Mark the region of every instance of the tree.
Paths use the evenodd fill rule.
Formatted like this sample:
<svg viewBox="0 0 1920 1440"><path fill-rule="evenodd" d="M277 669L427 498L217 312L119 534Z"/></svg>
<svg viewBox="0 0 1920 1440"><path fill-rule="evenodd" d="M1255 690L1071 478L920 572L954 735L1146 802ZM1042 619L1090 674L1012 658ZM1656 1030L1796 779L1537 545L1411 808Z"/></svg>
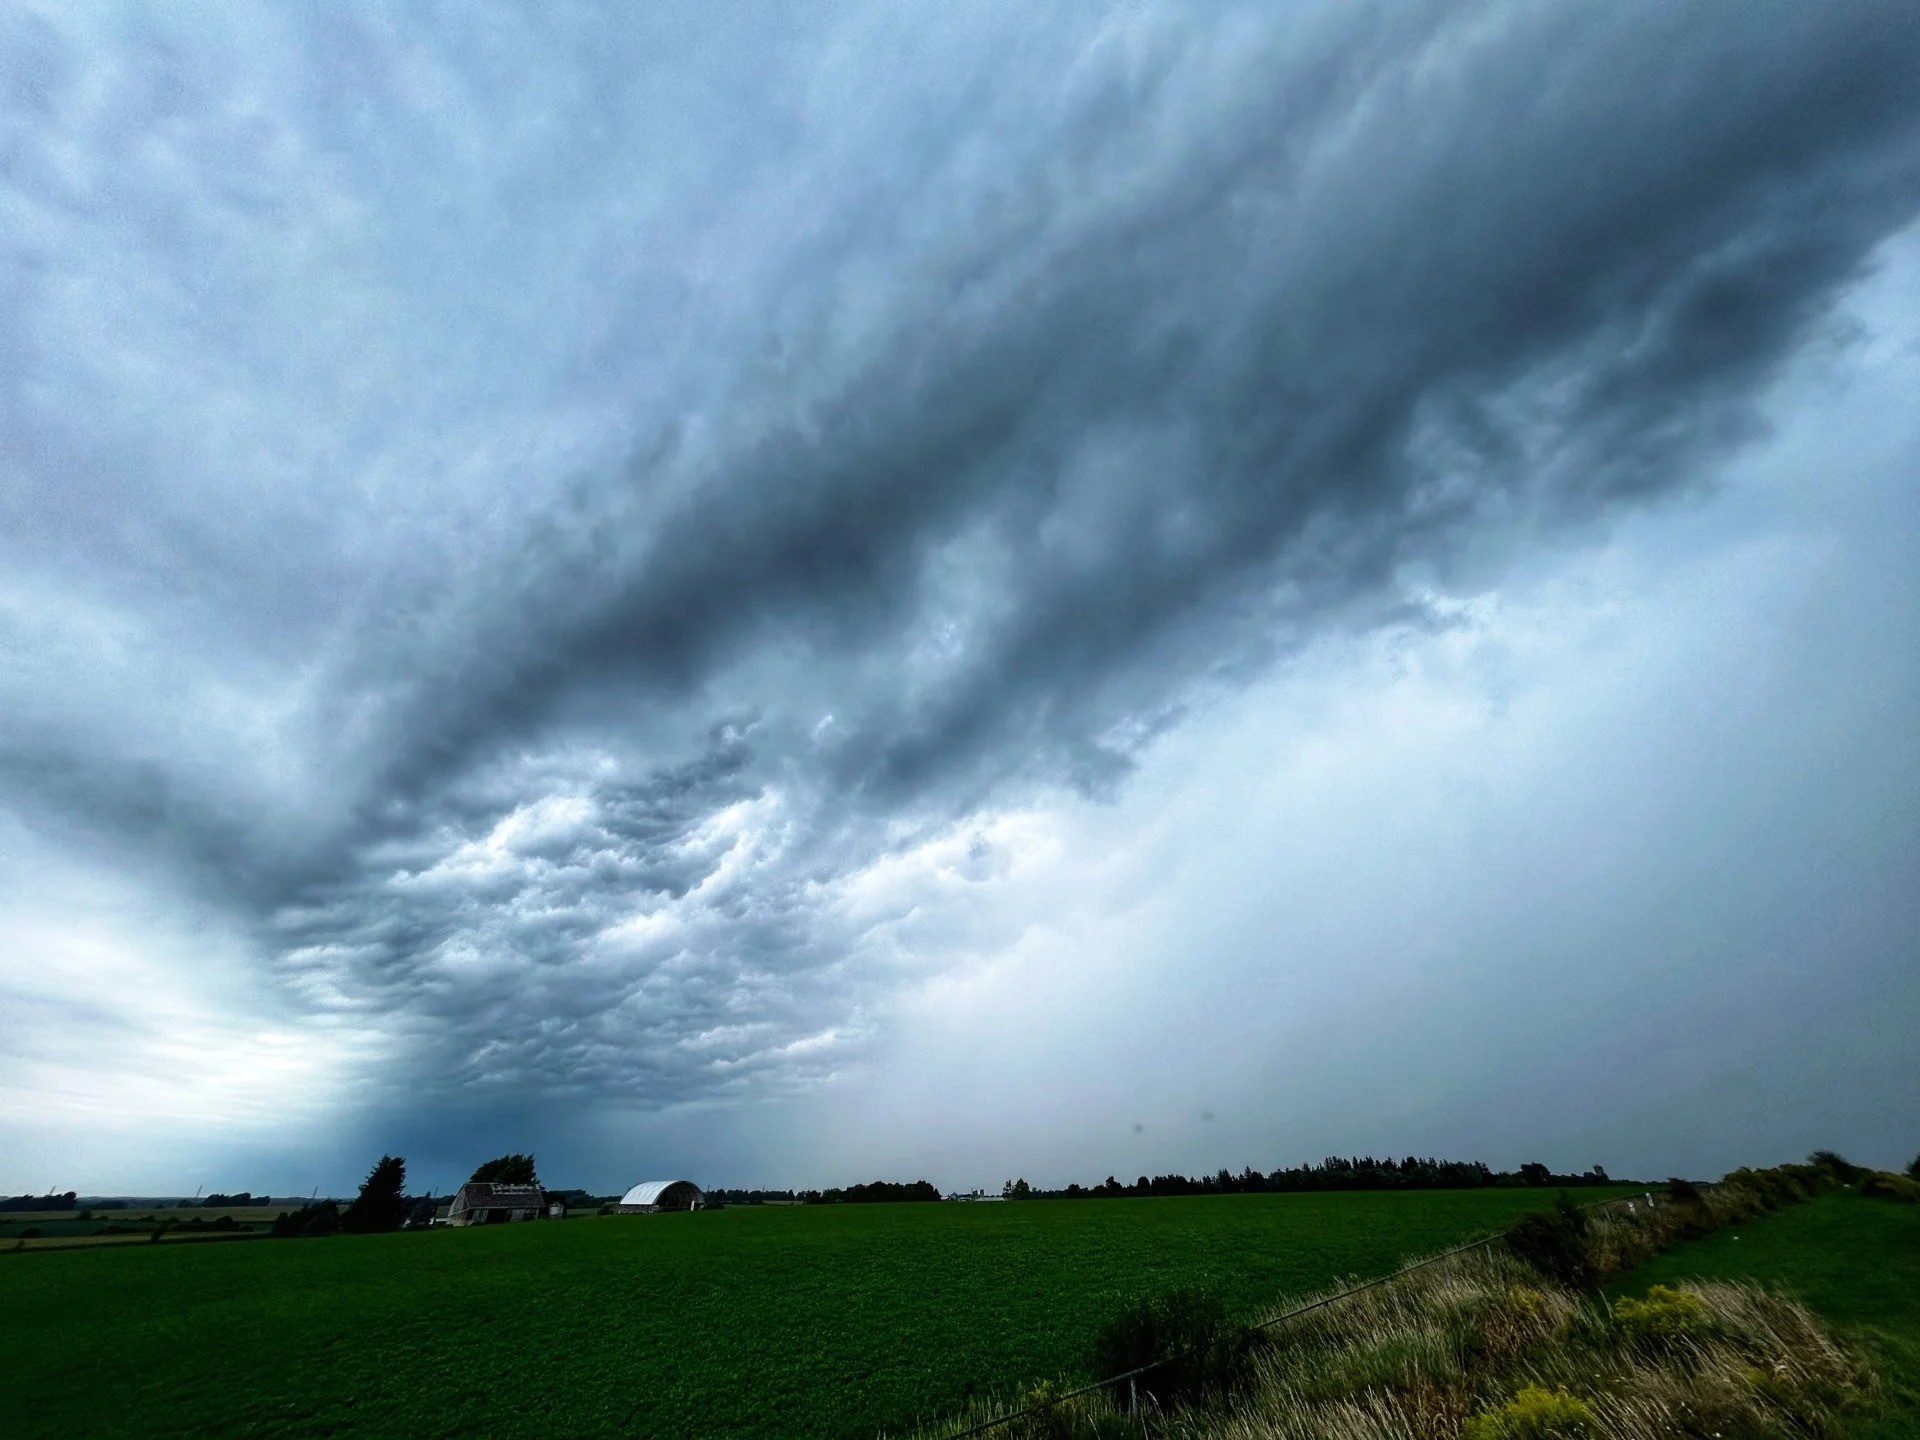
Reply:
<svg viewBox="0 0 1920 1440"><path fill-rule="evenodd" d="M1910 1178L1920 1182L1920 1155L1916 1155L1915 1159L1906 1167L1906 1174Z"/></svg>
<svg viewBox="0 0 1920 1440"><path fill-rule="evenodd" d="M338 1233L341 1228L340 1212L335 1202L329 1200L308 1208L306 1225L304 1233L308 1236L322 1238Z"/></svg>
<svg viewBox="0 0 1920 1440"><path fill-rule="evenodd" d="M404 1196L405 1160L399 1157L384 1154L370 1172L359 1193L341 1219L341 1228L349 1233L364 1234L397 1230L407 1217L408 1202Z"/></svg>
<svg viewBox="0 0 1920 1440"><path fill-rule="evenodd" d="M1525 1184L1541 1186L1551 1183L1552 1174L1547 1166L1538 1162L1529 1162L1521 1165L1518 1173Z"/></svg>
<svg viewBox="0 0 1920 1440"><path fill-rule="evenodd" d="M486 1183L532 1185L537 1184L534 1155L517 1153L502 1156L484 1163L470 1176L470 1183Z"/></svg>
<svg viewBox="0 0 1920 1440"><path fill-rule="evenodd" d="M337 1205L330 1200L282 1213L273 1224L269 1233L275 1238L295 1238L332 1235L340 1230L340 1217Z"/></svg>
<svg viewBox="0 0 1920 1440"><path fill-rule="evenodd" d="M1808 1163L1828 1171L1841 1185L1853 1185L1864 1172L1859 1167L1832 1150L1823 1149L1814 1151L1808 1158Z"/></svg>

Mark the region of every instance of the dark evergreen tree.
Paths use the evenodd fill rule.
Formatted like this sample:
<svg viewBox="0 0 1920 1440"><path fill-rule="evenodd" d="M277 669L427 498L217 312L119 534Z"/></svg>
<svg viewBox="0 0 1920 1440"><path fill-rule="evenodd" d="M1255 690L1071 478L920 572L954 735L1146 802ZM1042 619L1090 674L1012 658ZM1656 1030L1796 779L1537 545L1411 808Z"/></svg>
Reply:
<svg viewBox="0 0 1920 1440"><path fill-rule="evenodd" d="M384 1154L370 1172L358 1195L341 1218L341 1228L347 1232L360 1234L377 1233L398 1229L406 1218L408 1203L404 1196L405 1161L399 1157Z"/></svg>

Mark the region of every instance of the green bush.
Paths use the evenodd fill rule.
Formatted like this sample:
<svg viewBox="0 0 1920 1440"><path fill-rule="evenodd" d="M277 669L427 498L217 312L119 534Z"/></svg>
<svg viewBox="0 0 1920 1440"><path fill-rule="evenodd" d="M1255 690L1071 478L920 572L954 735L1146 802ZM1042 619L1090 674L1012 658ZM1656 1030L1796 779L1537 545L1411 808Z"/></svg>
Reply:
<svg viewBox="0 0 1920 1440"><path fill-rule="evenodd" d="M1662 1285L1654 1285L1643 1301L1624 1297L1613 1309L1614 1318L1627 1338L1634 1343L1670 1344L1677 1341L1703 1339L1712 1332L1712 1317L1706 1305L1694 1294Z"/></svg>
<svg viewBox="0 0 1920 1440"><path fill-rule="evenodd" d="M1592 1434L1593 1412L1587 1403L1561 1389L1550 1391L1538 1386L1526 1386L1512 1399L1496 1409L1483 1411L1469 1418L1461 1428L1461 1440L1570 1440Z"/></svg>
<svg viewBox="0 0 1920 1440"><path fill-rule="evenodd" d="M1506 1232L1506 1242L1513 1253L1546 1277L1578 1289L1592 1288L1599 1280L1588 1249L1588 1216L1562 1191L1553 1211L1526 1215Z"/></svg>
<svg viewBox="0 0 1920 1440"><path fill-rule="evenodd" d="M1808 1179L1798 1172L1807 1167L1782 1167L1759 1170L1744 1168L1729 1173L1723 1180L1723 1186L1742 1189L1754 1195L1766 1209L1775 1210L1807 1200L1813 1192Z"/></svg>
<svg viewBox="0 0 1920 1440"><path fill-rule="evenodd" d="M1866 1172L1834 1151L1828 1150L1817 1150L1808 1157L1808 1163L1814 1168L1828 1173L1841 1185L1855 1184Z"/></svg>
<svg viewBox="0 0 1920 1440"><path fill-rule="evenodd" d="M1243 1327L1230 1324L1218 1297L1193 1290L1176 1290L1135 1303L1101 1328L1089 1360L1094 1375L1105 1378L1153 1365L1134 1382L1133 1392L1167 1406L1187 1401L1200 1394L1230 1390L1244 1378L1251 1354L1252 1335ZM1115 1392L1122 1397L1129 1392L1123 1386Z"/></svg>
<svg viewBox="0 0 1920 1440"><path fill-rule="evenodd" d="M1677 1177L1670 1177L1666 1183L1666 1191L1669 1198L1677 1203L1695 1205L1704 1204L1704 1197L1697 1185L1690 1181Z"/></svg>
<svg viewBox="0 0 1920 1440"><path fill-rule="evenodd" d="M1907 1203L1920 1203L1920 1182L1905 1177L1883 1172L1871 1176L1863 1182L1861 1189L1863 1195L1884 1197Z"/></svg>

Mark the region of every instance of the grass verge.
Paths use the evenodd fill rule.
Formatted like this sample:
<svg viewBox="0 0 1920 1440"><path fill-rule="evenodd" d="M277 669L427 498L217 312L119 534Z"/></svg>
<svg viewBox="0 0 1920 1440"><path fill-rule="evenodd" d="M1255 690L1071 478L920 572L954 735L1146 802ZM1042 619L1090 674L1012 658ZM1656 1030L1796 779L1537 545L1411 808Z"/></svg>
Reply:
<svg viewBox="0 0 1920 1440"><path fill-rule="evenodd" d="M1847 1431L1876 1440L1920 1440L1920 1206L1841 1192L1687 1244L1652 1261L1613 1288L1636 1291L1650 1284L1737 1278L1757 1282L1800 1298L1870 1360L1882 1381L1877 1413Z"/></svg>
<svg viewBox="0 0 1920 1440"><path fill-rule="evenodd" d="M1032 1411L989 1432L1015 1440L1408 1440L1589 1440L1692 1436L1705 1440L1785 1440L1789 1436L1897 1435L1904 1380L1897 1332L1875 1349L1893 1345L1895 1379L1885 1386L1801 1299L1724 1272L1665 1285L1650 1268L1633 1271L1633 1294L1613 1303L1594 1287L1686 1239L1750 1232L1768 1209L1794 1205L1839 1183L1835 1171L1810 1165L1753 1173L1705 1192L1677 1181L1657 1205L1586 1212L1568 1205L1515 1226L1505 1246L1477 1248L1233 1341L1211 1332L1201 1352L1219 1362L1179 1368L1198 1383L1182 1394L1141 1392L1148 1379L1054 1403L1043 1388ZM1842 1289L1888 1245L1899 1247L1912 1207L1882 1203L1871 1235L1828 1236L1797 1249L1821 1253ZM1838 1205L1878 1203L1845 1198L1761 1222L1759 1230L1809 1214L1822 1222ZM934 1434L953 1435L988 1413L981 1408ZM1163 1310L1157 1320L1198 1311L1189 1305ZM1913 1305L1915 1291L1904 1288L1892 1306ZM1846 1263L1828 1256L1829 1249L1852 1250Z"/></svg>

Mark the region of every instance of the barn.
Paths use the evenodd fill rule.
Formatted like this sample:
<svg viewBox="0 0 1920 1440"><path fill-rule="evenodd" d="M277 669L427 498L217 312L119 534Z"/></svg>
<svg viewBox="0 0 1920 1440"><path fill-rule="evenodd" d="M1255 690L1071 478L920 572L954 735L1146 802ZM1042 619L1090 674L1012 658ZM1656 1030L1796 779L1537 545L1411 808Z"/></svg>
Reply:
<svg viewBox="0 0 1920 1440"><path fill-rule="evenodd" d="M475 1225L539 1219L549 1212L541 1186L469 1182L460 1187L454 1198L445 1221L449 1225Z"/></svg>
<svg viewBox="0 0 1920 1440"><path fill-rule="evenodd" d="M619 1214L635 1214L695 1210L702 1207L704 1198L699 1186L688 1180L643 1181L630 1189L619 1203Z"/></svg>

